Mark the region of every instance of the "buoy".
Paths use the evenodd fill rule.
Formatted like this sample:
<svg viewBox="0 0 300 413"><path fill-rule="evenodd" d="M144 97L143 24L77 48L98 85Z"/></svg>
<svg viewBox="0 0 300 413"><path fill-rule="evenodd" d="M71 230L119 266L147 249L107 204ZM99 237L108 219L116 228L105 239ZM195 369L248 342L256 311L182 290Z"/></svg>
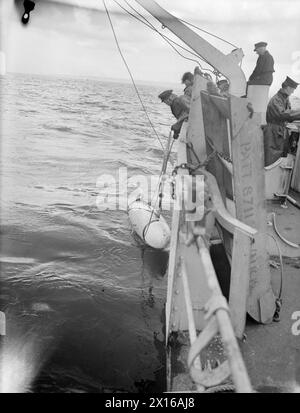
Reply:
<svg viewBox="0 0 300 413"><path fill-rule="evenodd" d="M161 214L160 215L148 204L140 200L136 200L129 205L128 209L128 213L132 228L136 233L143 241L147 245L155 249L164 249L168 246L170 239L170 229L167 223Z"/></svg>

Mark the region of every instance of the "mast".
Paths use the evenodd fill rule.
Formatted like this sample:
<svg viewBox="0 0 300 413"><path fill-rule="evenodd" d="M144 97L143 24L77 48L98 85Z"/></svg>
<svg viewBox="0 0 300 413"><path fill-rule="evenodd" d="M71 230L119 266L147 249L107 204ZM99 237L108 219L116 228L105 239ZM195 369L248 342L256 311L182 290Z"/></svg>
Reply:
<svg viewBox="0 0 300 413"><path fill-rule="evenodd" d="M229 80L230 86L230 93L238 97L245 95L246 91L246 80L245 75L239 65L243 55L242 49L235 50L229 54L225 55L203 38L197 34L183 23L177 18L163 8L153 0L136 0L140 5L172 32L195 52L205 59L208 63Z"/></svg>

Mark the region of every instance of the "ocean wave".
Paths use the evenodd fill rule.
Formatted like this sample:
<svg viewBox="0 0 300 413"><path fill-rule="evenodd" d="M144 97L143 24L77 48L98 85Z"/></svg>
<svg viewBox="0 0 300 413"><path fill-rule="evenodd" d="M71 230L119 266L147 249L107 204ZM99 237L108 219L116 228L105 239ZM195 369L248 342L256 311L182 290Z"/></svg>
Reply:
<svg viewBox="0 0 300 413"><path fill-rule="evenodd" d="M166 257L147 250L132 237L126 211L113 210L99 211L96 202L99 191L96 185L97 178L104 173L114 175L120 166L128 168L129 177L138 174L148 176L159 171L162 159L162 151L134 94L130 85L107 83L85 79L55 78L21 75L9 75L5 81L3 142L9 150L4 173L5 199L2 212L5 218L1 229L1 296L7 309L14 310L26 331L41 321L46 326L54 326L49 335L57 337L56 353L29 383L37 391L87 391L94 388L95 376L100 389L112 391L117 389L138 390L134 382L151 379L160 364L153 341L153 331L162 329L160 318L164 302ZM150 87L143 89L147 109L159 133L163 135L168 119L168 109L157 105L156 90ZM119 201L125 188L112 188L109 193ZM148 355L137 359L136 354L144 354L147 348ZM25 112L17 117L19 109Z"/></svg>
<svg viewBox="0 0 300 413"><path fill-rule="evenodd" d="M65 126L55 126L44 124L43 127L45 129L51 130L55 130L61 132L63 132L74 133L73 129L71 127Z"/></svg>

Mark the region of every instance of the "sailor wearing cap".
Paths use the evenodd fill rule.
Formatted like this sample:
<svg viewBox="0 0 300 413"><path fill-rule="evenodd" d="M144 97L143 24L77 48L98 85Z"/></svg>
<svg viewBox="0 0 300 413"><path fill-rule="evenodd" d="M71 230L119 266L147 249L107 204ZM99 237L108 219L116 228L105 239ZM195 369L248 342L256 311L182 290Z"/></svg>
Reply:
<svg viewBox="0 0 300 413"><path fill-rule="evenodd" d="M190 101L192 96L192 91L194 79L194 75L190 72L185 72L182 77L181 82L185 85L184 94L188 101Z"/></svg>
<svg viewBox="0 0 300 413"><path fill-rule="evenodd" d="M226 79L222 79L217 82L217 86L220 91L221 96L228 97L229 95L229 83Z"/></svg>
<svg viewBox="0 0 300 413"><path fill-rule="evenodd" d="M291 110L291 106L289 97L295 90L299 84L289 77L288 76L282 84L282 88L278 91L276 95L272 97L268 104L266 116L267 124L264 128L265 166L269 165L273 163L282 156L287 156L288 148L288 140L286 126L286 122L292 122L296 120L300 120L300 111Z"/></svg>
<svg viewBox="0 0 300 413"><path fill-rule="evenodd" d="M248 81L248 85L271 85L273 81L274 64L274 60L270 53L266 50L267 44L266 42L260 42L255 44L254 50L259 56L257 61L256 66Z"/></svg>
<svg viewBox="0 0 300 413"><path fill-rule="evenodd" d="M170 106L171 111L177 120L177 122L171 127L174 132L174 136L173 134L174 139L178 138L181 127L183 122L188 116L189 110L189 105L182 95L180 97L173 93L173 90L167 90L163 92L158 96L162 102Z"/></svg>

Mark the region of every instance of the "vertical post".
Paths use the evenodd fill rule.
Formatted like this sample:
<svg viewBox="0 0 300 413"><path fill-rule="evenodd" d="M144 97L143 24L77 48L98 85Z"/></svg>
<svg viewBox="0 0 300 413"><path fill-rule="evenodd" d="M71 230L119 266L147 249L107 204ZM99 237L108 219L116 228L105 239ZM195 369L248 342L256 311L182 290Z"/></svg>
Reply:
<svg viewBox="0 0 300 413"><path fill-rule="evenodd" d="M246 319L248 289L249 289L251 242L251 238L238 228L234 228L233 245L231 271L229 304L232 324L237 338L242 338L245 327Z"/></svg>
<svg viewBox="0 0 300 413"><path fill-rule="evenodd" d="M236 212L237 218L244 223L249 225L259 231L251 248L250 267L250 276L248 306L248 312L256 321L264 323L271 322L275 311L275 297L272 290L271 283L271 276L269 266L267 248L267 222L265 185L263 138L262 131L260 125L260 115L254 114L251 119L247 106L248 102L246 99L231 97L230 100L233 173L234 180Z"/></svg>

